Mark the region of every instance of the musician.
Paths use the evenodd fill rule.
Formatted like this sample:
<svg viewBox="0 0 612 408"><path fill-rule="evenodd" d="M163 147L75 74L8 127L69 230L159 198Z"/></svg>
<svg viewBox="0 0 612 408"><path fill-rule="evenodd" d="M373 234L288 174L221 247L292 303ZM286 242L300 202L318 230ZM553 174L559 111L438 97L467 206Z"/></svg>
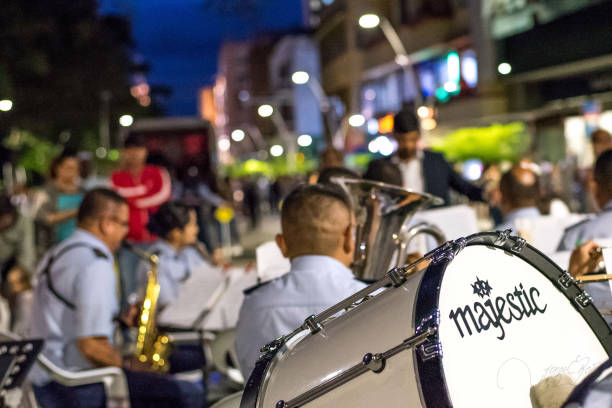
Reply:
<svg viewBox="0 0 612 408"><path fill-rule="evenodd" d="M516 165L502 175L500 182L499 189L501 194L500 209L503 215L503 222L495 227L498 230L512 229L514 235L519 232L516 225L516 221L520 219L537 218L542 216L537 206L539 195L539 179L537 174L527 166Z"/></svg>
<svg viewBox="0 0 612 408"><path fill-rule="evenodd" d="M376 160L389 160L398 167L402 175L402 187L418 192L425 192L440 197L444 200L444 205L450 205L450 188L466 196L473 201L484 201L484 193L482 189L470 183L453 170L451 166L440 153L422 149L419 145L421 138L418 119L412 111L405 109L397 113L394 118L394 130L393 137L398 141L398 151L390 158L384 158Z"/></svg>
<svg viewBox="0 0 612 408"><path fill-rule="evenodd" d="M160 287L158 302L161 307L173 302L177 299L181 285L189 278L192 269L197 266L194 257L188 256L184 250L197 243L198 227L195 210L175 201L162 204L156 213L152 215L146 228L152 233L160 237L147 251L157 255L159 259L158 268L158 276ZM142 260L138 266L138 275L141 288L146 286L147 278L146 273L150 268L150 264ZM200 256L201 263L206 262Z"/></svg>
<svg viewBox="0 0 612 408"><path fill-rule="evenodd" d="M290 259L291 267L288 273L277 279L245 291L245 299L241 307L237 328L236 349L241 370L246 379L253 369L261 347L280 336L289 333L302 324L305 318L322 311L366 286L362 282L356 281L349 267L354 254L353 217L348 199L338 187L331 185L300 185L290 193L284 201L281 213L281 234L277 235L276 241L284 256Z"/></svg>
<svg viewBox="0 0 612 408"><path fill-rule="evenodd" d="M583 221L566 229L558 247L558 251L564 251L571 250L590 239L603 238L612 238L612 148L602 153L598 158L594 167L594 193L597 203L603 210L594 217Z"/></svg>
<svg viewBox="0 0 612 408"><path fill-rule="evenodd" d="M94 189L86 194L79 208L77 219L77 229L72 235L47 253L39 266L38 273L39 279L35 291L31 335L45 340L44 354L59 367L74 371L109 366L124 367L130 393L131 407L201 406L204 397L201 386L145 372L149 368L132 358L124 358L113 346L114 319L119 311L119 290L113 255L128 231L129 209L125 199L110 189ZM52 380L38 365L31 374L37 399L42 407L105 407L104 387L101 383L75 387L66 387Z"/></svg>

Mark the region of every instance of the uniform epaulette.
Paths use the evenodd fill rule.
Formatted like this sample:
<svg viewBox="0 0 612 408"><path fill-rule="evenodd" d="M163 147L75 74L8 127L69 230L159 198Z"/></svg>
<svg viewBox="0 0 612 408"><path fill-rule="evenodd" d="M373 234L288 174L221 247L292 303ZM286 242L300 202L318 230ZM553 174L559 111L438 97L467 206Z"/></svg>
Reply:
<svg viewBox="0 0 612 408"><path fill-rule="evenodd" d="M256 290L272 282L274 279L268 281L262 282L250 287L243 290L243 294L246 295L248 295L252 293Z"/></svg>
<svg viewBox="0 0 612 408"><path fill-rule="evenodd" d="M103 251L98 248L92 248L94 254L99 258L109 259L108 258L108 257Z"/></svg>

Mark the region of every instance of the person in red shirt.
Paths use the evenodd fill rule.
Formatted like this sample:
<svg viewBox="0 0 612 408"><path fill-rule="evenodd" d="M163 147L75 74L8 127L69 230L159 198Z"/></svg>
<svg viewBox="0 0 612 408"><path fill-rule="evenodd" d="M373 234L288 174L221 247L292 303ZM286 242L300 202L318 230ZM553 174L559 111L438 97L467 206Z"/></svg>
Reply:
<svg viewBox="0 0 612 408"><path fill-rule="evenodd" d="M171 198L171 179L166 169L146 164L147 155L148 153L142 137L132 135L126 140L124 148L121 152L121 168L111 174L111 188L125 198L129 207L129 231L126 238L135 246L145 250L157 238L147 230L146 226L152 213L156 212L159 206ZM129 294L134 293L137 289L136 269L140 258L132 252L123 248L118 251L118 264L120 272L121 286L121 303L123 308L127 307L133 300L128 299Z"/></svg>
<svg viewBox="0 0 612 408"><path fill-rule="evenodd" d="M128 239L136 243L149 243L155 240L155 236L149 233L146 228L150 214L154 213L160 205L169 200L171 195L171 179L166 169L146 164L147 150L141 138L137 136L131 136L126 140L125 147L121 153L122 166L121 170L113 172L111 176L111 188L117 192L127 200L129 206L130 214Z"/></svg>

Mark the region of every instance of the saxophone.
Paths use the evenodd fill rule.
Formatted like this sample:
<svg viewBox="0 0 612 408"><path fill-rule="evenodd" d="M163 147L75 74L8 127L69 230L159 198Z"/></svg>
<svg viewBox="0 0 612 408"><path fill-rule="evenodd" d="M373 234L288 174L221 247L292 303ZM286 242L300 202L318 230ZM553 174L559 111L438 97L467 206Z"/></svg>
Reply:
<svg viewBox="0 0 612 408"><path fill-rule="evenodd" d="M171 351L171 345L168 336L163 334L159 334L157 330L156 323L157 302L159 296L160 286L158 280L158 265L159 259L157 255L149 253L127 244L125 246L131 251L150 264L150 268L147 272L147 282L144 299L141 312L138 321L138 327L137 338L135 348L135 355L138 360L143 363L149 363L154 371L166 372L169 368L169 363L167 359Z"/></svg>

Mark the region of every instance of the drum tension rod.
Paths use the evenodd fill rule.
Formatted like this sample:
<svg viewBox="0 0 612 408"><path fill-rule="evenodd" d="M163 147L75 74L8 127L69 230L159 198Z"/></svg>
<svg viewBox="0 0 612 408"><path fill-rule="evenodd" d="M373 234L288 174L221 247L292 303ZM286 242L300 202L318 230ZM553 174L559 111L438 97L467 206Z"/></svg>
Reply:
<svg viewBox="0 0 612 408"><path fill-rule="evenodd" d="M369 371L376 373L380 373L384 370L386 360L405 350L421 345L433 336L437 336L437 327L426 327L420 332L417 331L414 335L406 339L398 345L382 353L368 353L363 356L362 361L347 369L341 373L317 385L288 401L282 400L276 401L275 408L295 408L300 407L316 399L338 387L352 380Z"/></svg>

